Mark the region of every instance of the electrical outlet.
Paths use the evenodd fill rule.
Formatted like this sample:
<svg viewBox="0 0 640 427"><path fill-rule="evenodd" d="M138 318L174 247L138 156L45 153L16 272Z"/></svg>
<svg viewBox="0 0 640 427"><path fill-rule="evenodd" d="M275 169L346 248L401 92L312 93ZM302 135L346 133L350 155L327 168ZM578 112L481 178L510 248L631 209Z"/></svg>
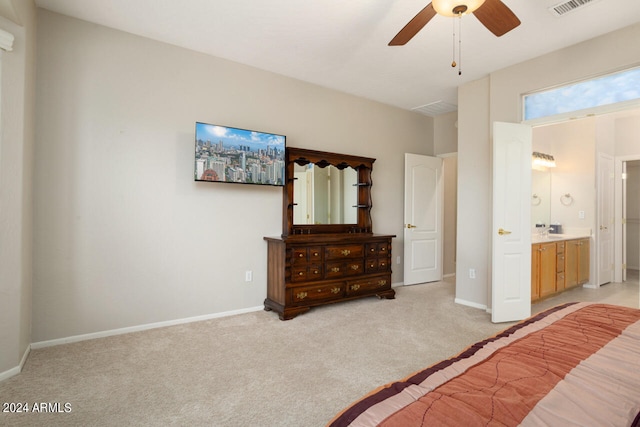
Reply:
<svg viewBox="0 0 640 427"><path fill-rule="evenodd" d="M585 211L581 210L581 212L580 210L578 214L579 218L580 219L585 219Z"/></svg>
<svg viewBox="0 0 640 427"><path fill-rule="evenodd" d="M472 268L470 269L469 270L469 278L474 279L476 278L476 270Z"/></svg>
<svg viewBox="0 0 640 427"><path fill-rule="evenodd" d="M252 280L252 272L253 271L249 270L245 272L245 281L247 282L251 282Z"/></svg>

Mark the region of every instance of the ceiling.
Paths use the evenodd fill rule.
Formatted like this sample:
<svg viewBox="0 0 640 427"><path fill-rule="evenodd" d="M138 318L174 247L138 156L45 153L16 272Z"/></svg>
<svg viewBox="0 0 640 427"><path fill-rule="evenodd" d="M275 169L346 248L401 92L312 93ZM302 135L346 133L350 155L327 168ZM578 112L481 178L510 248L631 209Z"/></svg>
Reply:
<svg viewBox="0 0 640 427"><path fill-rule="evenodd" d="M295 0L35 0L38 6L55 12L230 60L383 103L411 110L431 104L438 108L417 110L429 115L456 109L458 85L484 77L494 71L586 40L640 21L640 0L573 0L586 5L557 18L548 9L564 0L502 0L523 21L519 27L499 38L490 33L472 14L462 18L462 46L461 75L451 66L453 42L453 19L437 15L407 45L390 47L388 43L405 24L427 5L429 0L326 0L311 2Z"/></svg>

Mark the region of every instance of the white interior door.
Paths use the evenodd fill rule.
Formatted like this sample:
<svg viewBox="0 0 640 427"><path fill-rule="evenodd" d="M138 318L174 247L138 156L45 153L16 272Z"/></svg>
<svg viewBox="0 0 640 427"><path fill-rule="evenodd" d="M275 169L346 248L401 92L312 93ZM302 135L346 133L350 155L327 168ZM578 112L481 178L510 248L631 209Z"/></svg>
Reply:
<svg viewBox="0 0 640 427"><path fill-rule="evenodd" d="M495 122L493 128L493 213L492 236L492 322L503 322L520 320L529 316L531 311L531 229L530 223L531 209L530 203L531 173L532 133L531 127L527 125Z"/></svg>
<svg viewBox="0 0 640 427"><path fill-rule="evenodd" d="M442 279L443 263L442 259L443 231L443 190L442 159L434 157L405 153L405 162L404 253L404 285L437 281Z"/></svg>
<svg viewBox="0 0 640 427"><path fill-rule="evenodd" d="M596 286L611 282L613 281L614 269L614 241L613 237L614 227L614 161L612 157L603 153L598 153L598 172L597 205L598 212L596 232L597 251L596 255L598 268L597 275L598 280Z"/></svg>

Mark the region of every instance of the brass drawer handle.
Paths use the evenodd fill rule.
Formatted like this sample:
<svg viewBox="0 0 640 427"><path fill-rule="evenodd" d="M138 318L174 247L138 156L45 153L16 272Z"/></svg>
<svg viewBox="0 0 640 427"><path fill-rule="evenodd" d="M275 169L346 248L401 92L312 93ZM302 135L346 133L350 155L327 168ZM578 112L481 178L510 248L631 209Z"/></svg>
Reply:
<svg viewBox="0 0 640 427"><path fill-rule="evenodd" d="M350 250L346 249L345 249L341 251L341 254L344 256L348 256L351 252Z"/></svg>
<svg viewBox="0 0 640 427"><path fill-rule="evenodd" d="M386 285L387 281L383 279L384 280L379 280L378 282L378 286L381 287Z"/></svg>
<svg viewBox="0 0 640 427"><path fill-rule="evenodd" d="M371 248L370 250L371 252L375 252L375 248Z"/></svg>
<svg viewBox="0 0 640 427"><path fill-rule="evenodd" d="M319 253L318 252L314 252L313 255L314 257L318 257L319 255Z"/></svg>
<svg viewBox="0 0 640 427"><path fill-rule="evenodd" d="M299 272L298 274L299 276L303 276L304 274L304 272Z"/></svg>
<svg viewBox="0 0 640 427"><path fill-rule="evenodd" d="M353 290L354 291L359 289L360 287L360 285L358 284L353 284L355 285L351 285L351 290Z"/></svg>
<svg viewBox="0 0 640 427"><path fill-rule="evenodd" d="M339 287L335 287L331 289L331 291L333 294L337 294L341 291Z"/></svg>
<svg viewBox="0 0 640 427"><path fill-rule="evenodd" d="M387 248L385 247L384 247L380 249L382 252L385 252Z"/></svg>
<svg viewBox="0 0 640 427"><path fill-rule="evenodd" d="M307 292L300 292L296 295L297 299L299 299L301 300L307 297Z"/></svg>
<svg viewBox="0 0 640 427"><path fill-rule="evenodd" d="M315 274L319 274L319 270L314 270L313 273Z"/></svg>
<svg viewBox="0 0 640 427"><path fill-rule="evenodd" d="M338 267L335 267L331 268L331 271L335 273L339 272L340 270L340 268Z"/></svg>
<svg viewBox="0 0 640 427"><path fill-rule="evenodd" d="M304 254L303 253L299 253L298 256L299 258L303 258L304 256Z"/></svg>
<svg viewBox="0 0 640 427"><path fill-rule="evenodd" d="M359 269L359 265L351 265L351 269L355 271Z"/></svg>
<svg viewBox="0 0 640 427"><path fill-rule="evenodd" d="M374 268L375 267L375 263L373 263L369 264L370 269L371 268Z"/></svg>

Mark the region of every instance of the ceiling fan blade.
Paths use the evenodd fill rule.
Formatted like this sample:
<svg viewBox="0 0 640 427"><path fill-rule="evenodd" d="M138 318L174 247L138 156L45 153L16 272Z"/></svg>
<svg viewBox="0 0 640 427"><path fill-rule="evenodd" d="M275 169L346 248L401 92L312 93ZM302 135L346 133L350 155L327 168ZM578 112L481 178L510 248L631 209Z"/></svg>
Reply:
<svg viewBox="0 0 640 427"><path fill-rule="evenodd" d="M517 17L501 0L486 0L482 6L473 12L477 19L488 29L494 34L499 37L505 34L520 25L521 21Z"/></svg>
<svg viewBox="0 0 640 427"><path fill-rule="evenodd" d="M423 9L410 21L400 31L389 43L389 46L393 46L404 45L416 35L436 14L436 12L430 2L424 9Z"/></svg>

